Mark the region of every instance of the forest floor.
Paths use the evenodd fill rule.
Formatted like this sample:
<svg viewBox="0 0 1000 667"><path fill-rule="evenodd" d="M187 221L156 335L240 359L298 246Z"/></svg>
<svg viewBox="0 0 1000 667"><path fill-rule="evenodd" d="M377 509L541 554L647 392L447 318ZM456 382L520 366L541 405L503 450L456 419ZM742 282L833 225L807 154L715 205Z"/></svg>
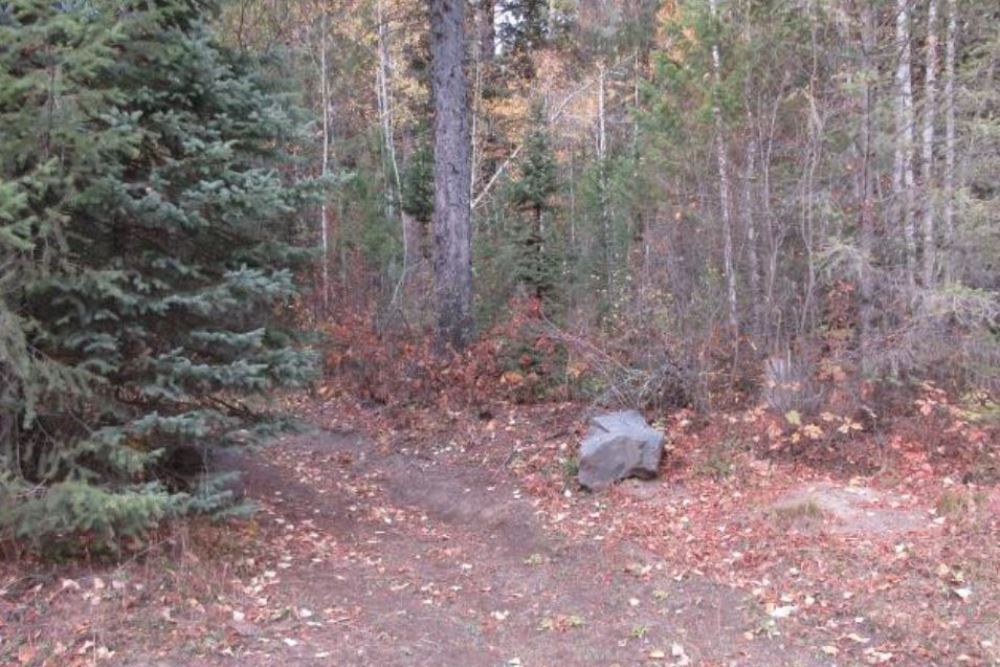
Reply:
<svg viewBox="0 0 1000 667"><path fill-rule="evenodd" d="M743 666L960 665L1000 665L1000 491L963 484L947 471L902 457L863 476L789 461L764 460L708 428L674 422L660 479L626 482L600 496L581 492L572 480L572 455L585 424L583 407L572 404L529 406L499 404L486 411L360 407L352 401L299 398L297 408L315 427L268 448L234 457L258 510L252 518L220 524L190 522L174 526L149 550L124 563L55 565L28 561L0 563L0 666L198 667L211 665L531 667L665 665Z"/></svg>

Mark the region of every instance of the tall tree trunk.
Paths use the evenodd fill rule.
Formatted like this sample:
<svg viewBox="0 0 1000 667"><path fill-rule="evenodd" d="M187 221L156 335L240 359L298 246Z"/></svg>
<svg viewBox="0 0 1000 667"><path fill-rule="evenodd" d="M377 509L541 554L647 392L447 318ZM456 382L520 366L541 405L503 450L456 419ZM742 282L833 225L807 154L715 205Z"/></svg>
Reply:
<svg viewBox="0 0 1000 667"><path fill-rule="evenodd" d="M321 174L324 178L329 174L330 151L330 97L327 64L328 33L329 29L327 13L324 8L321 21L320 50L320 65L319 70L321 93L322 119L322 144ZM321 205L319 225L321 234L321 247L322 251L321 268L322 307L324 315L329 312L329 302L331 290L329 264L330 260L329 253L330 248L328 222L328 204L325 195Z"/></svg>
<svg viewBox="0 0 1000 667"><path fill-rule="evenodd" d="M783 234L775 228L775 214L773 204L771 171L776 133L777 119L787 82L787 73L771 104L765 137L763 123L761 128L762 142L761 187L761 197L764 217L763 236L767 251L767 259L764 272L765 284L763 292L766 333L766 337L769 344L778 338L780 319L780 313L775 304L775 293L778 257L782 247Z"/></svg>
<svg viewBox="0 0 1000 667"><path fill-rule="evenodd" d="M744 217L746 228L747 255L748 261L747 271L749 275L749 295L751 306L753 335L760 333L760 307L761 301L759 285L759 261L757 243L757 232L754 211L755 202L753 189L756 178L756 165L758 149L757 135L752 120L752 115L748 108L748 129L750 137L746 152L743 180L743 193Z"/></svg>
<svg viewBox="0 0 1000 667"><path fill-rule="evenodd" d="M957 0L947 0L948 16L945 56L945 85L944 90L945 128L944 208L943 213L944 237L946 253L944 268L946 278L950 278L952 269L951 247L954 242L955 159L956 130L955 121L955 80L957 25Z"/></svg>
<svg viewBox="0 0 1000 667"><path fill-rule="evenodd" d="M909 0L897 0L896 27L896 47L899 53L896 74L896 141L893 180L893 192L903 232L907 283L912 288L915 284L916 245L914 222L914 182L913 161L914 139L914 118L911 73L910 13Z"/></svg>
<svg viewBox="0 0 1000 667"><path fill-rule="evenodd" d="M435 290L439 343L462 349L471 341L473 330L472 311L471 232L470 215L471 147L468 85L463 67L465 57L465 0L430 0L432 72L432 88L435 112L434 131L434 175L435 187L433 224L435 243Z"/></svg>
<svg viewBox="0 0 1000 667"><path fill-rule="evenodd" d="M376 88L381 129L390 186L386 199L387 218L392 219L396 214L394 203L401 202L402 196L401 176L396 153L390 78L392 69L388 37L388 27L383 8L383 0L376 0L377 40L378 65L376 80ZM405 291L405 285L410 268L409 228L412 223L400 204L399 208L402 249L402 265L399 277L394 288L389 310L393 313Z"/></svg>
<svg viewBox="0 0 1000 667"><path fill-rule="evenodd" d="M873 301L874 295L872 269L874 246L874 203L873 196L875 163L873 134L873 117L875 102L873 81L877 80L873 60L876 44L876 30L873 10L869 1L864 1L861 12L862 64L864 83L862 91L861 148L862 152L860 213L859 217L860 243L862 258L859 280L860 294L859 315L860 323L859 338L861 370L867 374L871 364L874 305Z"/></svg>
<svg viewBox="0 0 1000 667"><path fill-rule="evenodd" d="M401 193L401 180L395 148L392 101L390 94L390 87L391 65L388 40L388 27L385 20L383 11L382 0L376 0L378 66L376 80L376 88L380 122L389 176L388 180L395 191L387 197L389 217L394 217L394 213L392 203L399 200Z"/></svg>
<svg viewBox="0 0 1000 667"><path fill-rule="evenodd" d="M611 299L613 295L614 283L614 257L608 197L607 164L606 103L606 68L602 62L599 66L598 97L598 129L597 146L599 177L599 203L604 246L607 298Z"/></svg>
<svg viewBox="0 0 1000 667"><path fill-rule="evenodd" d="M936 258L936 246L934 212L935 191L933 174L934 140L935 129L937 85L936 76L938 64L937 47L937 0L929 0L928 8L923 125L922 142L923 231L923 283L925 287L932 287L934 282Z"/></svg>
<svg viewBox="0 0 1000 667"><path fill-rule="evenodd" d="M810 5L811 17L811 50L812 62L807 95L809 103L809 131L806 152L806 164L801 182L799 199L801 208L800 231L806 256L806 282L802 302L802 310L799 322L799 333L803 334L814 327L816 322L814 301L817 284L816 238L824 238L823 217L820 218L820 228L817 233L814 194L816 190L816 175L820 162L823 148L824 122L817 99L822 86L819 82L818 20Z"/></svg>
<svg viewBox="0 0 1000 667"><path fill-rule="evenodd" d="M721 61L718 43L713 43L711 49L712 59L713 79L716 89L713 93L713 103L712 110L716 127L716 153L719 176L719 190L721 213L723 228L723 267L726 284L728 311L728 321L733 337L738 333L736 282L733 257L733 234L729 196L730 189L727 151L721 109L717 100L718 89L721 85ZM712 19L717 20L717 0L709 0L709 6Z"/></svg>

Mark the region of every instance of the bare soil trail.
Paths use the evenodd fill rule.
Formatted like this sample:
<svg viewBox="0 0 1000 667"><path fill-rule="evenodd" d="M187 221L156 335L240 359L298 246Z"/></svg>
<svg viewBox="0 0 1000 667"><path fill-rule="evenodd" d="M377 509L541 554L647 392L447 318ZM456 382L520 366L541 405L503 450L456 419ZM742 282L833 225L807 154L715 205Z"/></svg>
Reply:
<svg viewBox="0 0 1000 667"><path fill-rule="evenodd" d="M434 665L463 667L680 664L773 667L829 664L802 648L746 635L755 625L741 593L701 578L675 578L652 570L640 578L625 570L632 557L626 547L604 548L598 543L572 543L537 522L534 507L504 471L462 466L444 452L390 453L357 435L320 432L288 438L272 449L243 458L247 491L264 509L259 521L287 533L310 532L313 542L335 546L332 558L288 559L266 588L268 606L294 610L287 618L269 625L243 630L248 638L239 653L239 664L399 666Z"/></svg>
<svg viewBox="0 0 1000 667"><path fill-rule="evenodd" d="M795 463L762 459L713 430L683 431L667 426L673 439L657 480L625 482L601 494L582 494L572 479L572 459L583 422L579 405L497 406L487 411L358 409L304 399L294 408L316 427L259 450L228 454L219 466L243 470L242 490L259 508L250 518L215 524L197 518L170 524L124 562L0 560L0 667L712 667L999 666L1000 629L1000 489L960 486L954 473L888 467L884 476L837 476Z"/></svg>

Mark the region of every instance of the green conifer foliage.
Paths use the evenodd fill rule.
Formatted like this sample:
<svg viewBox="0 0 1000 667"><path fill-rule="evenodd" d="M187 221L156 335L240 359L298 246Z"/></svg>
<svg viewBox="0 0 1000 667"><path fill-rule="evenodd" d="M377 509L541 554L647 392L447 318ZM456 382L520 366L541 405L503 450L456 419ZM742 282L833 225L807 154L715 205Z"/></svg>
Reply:
<svg viewBox="0 0 1000 667"><path fill-rule="evenodd" d="M421 140L416 149L405 171L402 186L402 205L403 211L425 225L431 221L433 216L433 159L432 148L429 141Z"/></svg>
<svg viewBox="0 0 1000 667"><path fill-rule="evenodd" d="M556 162L551 148L544 108L537 104L532 111L530 132L525 141L525 155L521 163L519 178L513 185L513 202L521 212L514 228L516 251L514 272L516 280L531 288L537 297L549 296L557 282L559 265L556 249L556 240L550 229L546 229L545 220L552 208L552 197L557 192Z"/></svg>
<svg viewBox="0 0 1000 667"><path fill-rule="evenodd" d="M282 98L265 89L252 63L216 44L206 22L213 17L214 3L201 0L162 0L154 2L16 0L0 3L0 322L0 503L5 507L0 526L37 539L84 534L103 541L142 534L164 516L221 508L228 496L209 480L190 481L211 448L248 441L271 426L246 408L240 398L310 379L314 358L281 324L280 309L295 293L292 268L307 255L293 244L293 220L310 186L287 186L279 169L284 147L294 138L295 120Z"/></svg>

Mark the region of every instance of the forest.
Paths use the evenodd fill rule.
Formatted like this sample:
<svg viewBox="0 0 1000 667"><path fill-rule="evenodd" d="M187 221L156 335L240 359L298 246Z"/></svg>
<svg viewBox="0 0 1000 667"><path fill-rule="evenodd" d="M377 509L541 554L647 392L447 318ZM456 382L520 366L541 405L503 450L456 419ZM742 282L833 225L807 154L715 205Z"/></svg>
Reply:
<svg viewBox="0 0 1000 667"><path fill-rule="evenodd" d="M250 665L717 666L1000 665L1000 6L983 0L0 0L0 667Z"/></svg>

